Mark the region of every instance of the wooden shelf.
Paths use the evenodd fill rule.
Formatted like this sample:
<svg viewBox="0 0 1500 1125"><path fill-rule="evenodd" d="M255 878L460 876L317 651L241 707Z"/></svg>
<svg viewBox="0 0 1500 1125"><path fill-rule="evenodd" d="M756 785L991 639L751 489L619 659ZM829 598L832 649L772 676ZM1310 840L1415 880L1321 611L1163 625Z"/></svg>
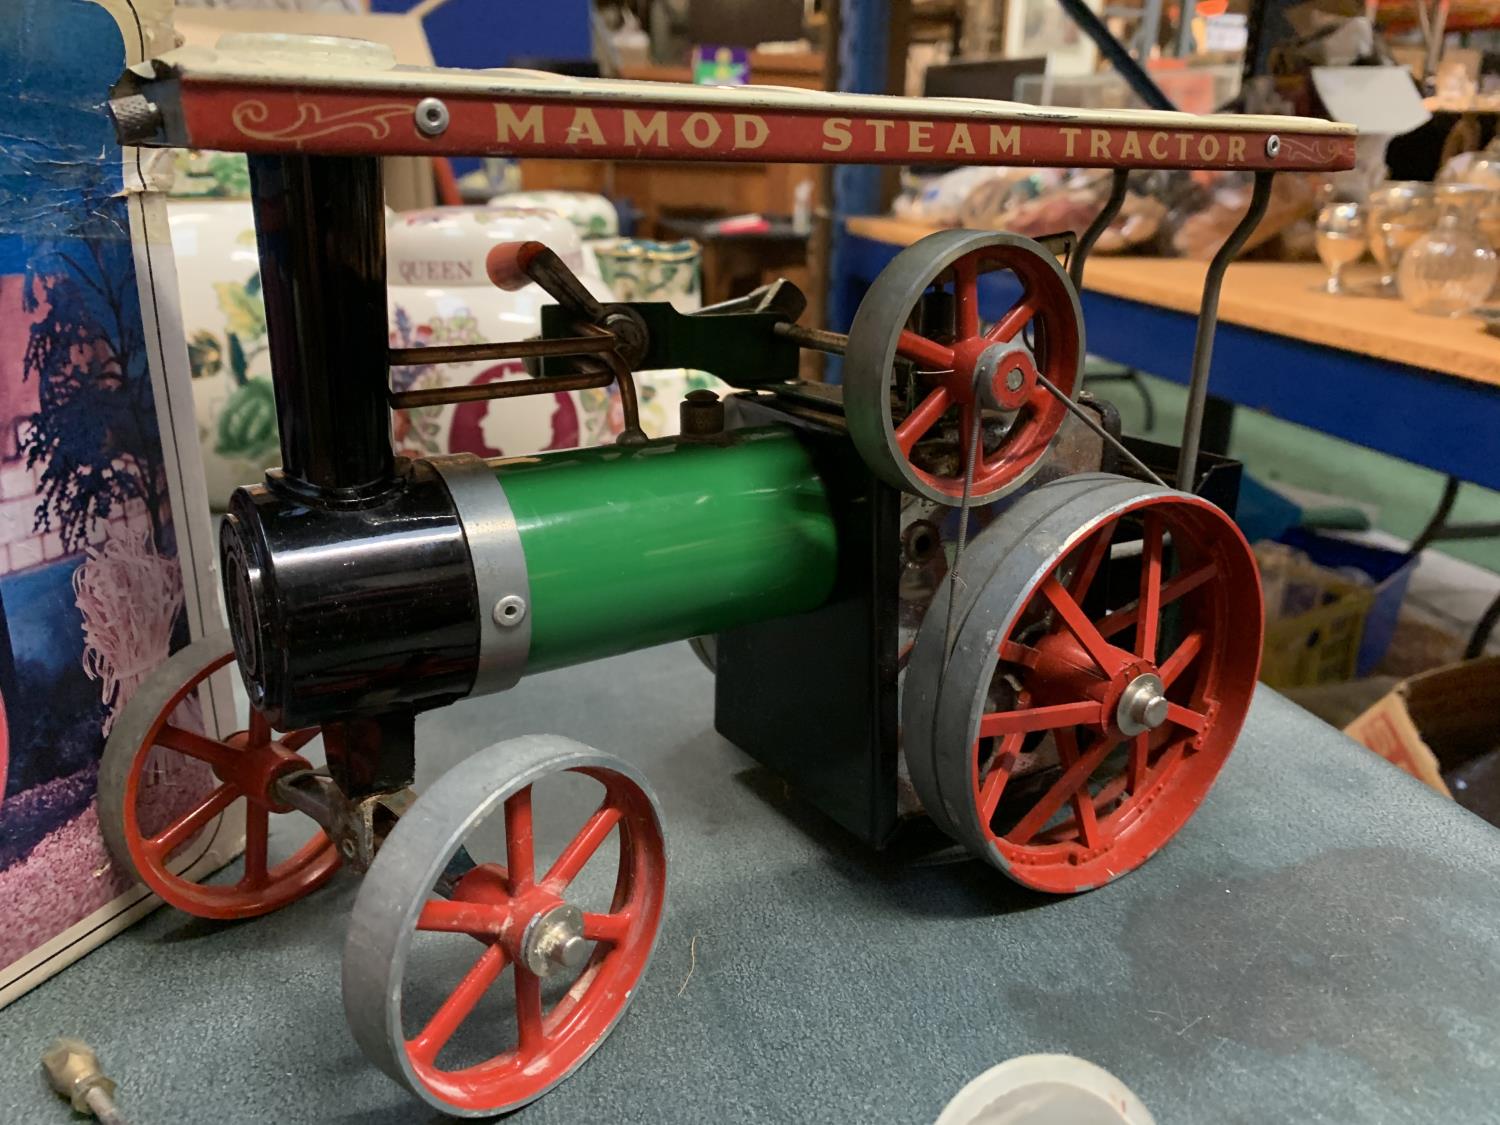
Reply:
<svg viewBox="0 0 1500 1125"><path fill-rule="evenodd" d="M1462 317L1449 320L1418 314L1398 300L1326 294L1318 290L1327 273L1316 263L1236 262L1227 272L1220 303L1220 321L1500 387L1500 338L1487 334L1478 318ZM1186 313L1197 314L1207 263L1178 259L1094 256L1089 260L1084 279L1084 289ZM937 228L888 218L864 217L847 220L850 233L894 245L907 245ZM1355 282L1374 279L1371 271L1353 274Z"/></svg>

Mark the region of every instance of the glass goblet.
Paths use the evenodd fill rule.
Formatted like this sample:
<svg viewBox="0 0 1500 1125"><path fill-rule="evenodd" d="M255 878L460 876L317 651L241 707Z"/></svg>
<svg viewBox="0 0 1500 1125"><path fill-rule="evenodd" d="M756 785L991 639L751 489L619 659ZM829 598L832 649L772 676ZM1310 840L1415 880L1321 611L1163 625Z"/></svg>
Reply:
<svg viewBox="0 0 1500 1125"><path fill-rule="evenodd" d="M1383 184L1372 191L1368 201L1370 251L1381 269L1379 294L1392 297L1399 296L1397 274L1402 256L1408 247L1432 226L1436 219L1433 184L1419 181L1395 181Z"/></svg>
<svg viewBox="0 0 1500 1125"><path fill-rule="evenodd" d="M1316 246L1319 257L1330 274L1322 288L1326 293L1339 294L1349 292L1342 278L1343 270L1363 257L1369 245L1368 212L1363 204L1347 202L1326 205L1319 213L1316 224Z"/></svg>

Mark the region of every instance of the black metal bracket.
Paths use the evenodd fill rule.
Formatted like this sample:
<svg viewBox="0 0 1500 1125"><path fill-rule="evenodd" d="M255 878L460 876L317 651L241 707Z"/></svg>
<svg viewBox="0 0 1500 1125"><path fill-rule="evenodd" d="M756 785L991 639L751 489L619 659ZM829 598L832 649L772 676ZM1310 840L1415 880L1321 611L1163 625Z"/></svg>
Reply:
<svg viewBox="0 0 1500 1125"><path fill-rule="evenodd" d="M734 387L751 388L794 380L798 375L800 349L795 341L775 332L777 324L791 323L782 311L724 311L716 306L689 314L680 313L668 302L627 302L609 308L625 308L634 313L645 328L645 348L637 369L687 368L709 372ZM547 339L574 334L574 322L569 312L560 306L549 305L542 308L542 337ZM541 372L549 376L577 370L566 362L542 361Z"/></svg>
<svg viewBox="0 0 1500 1125"><path fill-rule="evenodd" d="M1443 493L1437 508L1426 526L1412 542L1408 553L1412 556L1418 555L1433 542L1483 539L1500 537L1500 523L1486 522L1448 523L1462 482L1460 478L1450 475L1446 480ZM1491 634L1500 620L1500 597L1496 597L1485 610L1470 636L1463 655L1466 660L1476 659L1484 654Z"/></svg>
<svg viewBox="0 0 1500 1125"><path fill-rule="evenodd" d="M1081 292L1084 267L1088 256L1097 240L1114 220L1122 206L1126 196L1129 170L1121 168L1113 172L1111 190L1102 209L1078 240L1076 247L1069 259L1068 268L1069 276L1075 288Z"/></svg>
<svg viewBox="0 0 1500 1125"><path fill-rule="evenodd" d="M1057 0L1077 26L1090 38L1134 92L1148 108L1171 111L1177 108L1160 89L1141 65L1111 33L1097 14L1082 0Z"/></svg>
<svg viewBox="0 0 1500 1125"><path fill-rule="evenodd" d="M1185 419L1176 480L1190 481L1195 479L1206 405L1214 339L1218 318L1218 308L1224 273L1265 215L1270 198L1274 172L1265 170L1255 172L1251 198L1248 210L1217 252L1208 267L1198 319Z"/></svg>
<svg viewBox="0 0 1500 1125"><path fill-rule="evenodd" d="M358 799L373 794L398 790L413 783L415 769L414 712L408 708L329 724L323 728L325 752L330 775L340 791L349 798Z"/></svg>

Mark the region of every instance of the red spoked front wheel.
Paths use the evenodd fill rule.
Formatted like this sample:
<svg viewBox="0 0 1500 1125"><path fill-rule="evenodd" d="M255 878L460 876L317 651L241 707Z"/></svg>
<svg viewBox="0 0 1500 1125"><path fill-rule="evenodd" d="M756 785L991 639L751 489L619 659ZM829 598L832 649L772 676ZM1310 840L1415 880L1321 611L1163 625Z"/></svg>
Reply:
<svg viewBox="0 0 1500 1125"><path fill-rule="evenodd" d="M356 1039L371 1060L429 1104L449 1114L481 1117L513 1110L539 1097L584 1062L621 1018L654 951L665 900L665 849L659 814L643 778L625 763L565 738L534 735L498 744L463 761L421 796L382 844L355 903L342 969L345 1012ZM477 863L492 815L504 824L498 840L504 859ZM565 821L566 833L548 830Z"/></svg>
<svg viewBox="0 0 1500 1125"><path fill-rule="evenodd" d="M941 826L1020 883L1051 892L1077 892L1101 885L1143 863L1181 827L1199 805L1232 748L1250 703L1259 664L1263 608L1253 554L1231 519L1201 498L1100 474L1051 484L1022 499L985 531L974 552L993 569L966 574L949 657L943 657L947 597L934 601L914 647L903 718L909 766L918 795Z"/></svg>
<svg viewBox="0 0 1500 1125"><path fill-rule="evenodd" d="M1070 399L1079 385L1084 351L1082 319L1076 292L1054 256L1038 243L1016 234L945 230L926 237L900 253L872 284L851 326L845 365L845 406L851 436L870 470L894 487L948 505L960 503L967 488L973 503L999 499L1025 482L1037 468L1067 414L1067 406L1042 384L1044 379ZM1011 273L1020 293L987 329L980 317L980 278L997 273Z"/></svg>
<svg viewBox="0 0 1500 1125"><path fill-rule="evenodd" d="M299 751L321 732L315 727L277 735L252 707L245 728L221 740L204 733L211 728L198 692L235 658L228 635L201 638L175 654L143 683L116 719L101 759L99 790L100 825L110 852L163 900L190 914L224 921L265 914L301 898L328 880L341 864L336 846L315 826L306 842L282 860L272 860L270 829L272 815L291 811L273 796L273 784L282 775L311 768ZM238 805L243 809L244 853L241 873L235 882L201 883L189 874L213 842L223 820Z"/></svg>

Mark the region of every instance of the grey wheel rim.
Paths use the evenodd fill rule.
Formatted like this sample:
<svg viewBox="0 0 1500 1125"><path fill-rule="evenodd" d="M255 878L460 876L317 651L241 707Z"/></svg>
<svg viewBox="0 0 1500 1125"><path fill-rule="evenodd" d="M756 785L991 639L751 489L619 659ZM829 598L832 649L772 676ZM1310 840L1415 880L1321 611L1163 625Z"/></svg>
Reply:
<svg viewBox="0 0 1500 1125"><path fill-rule="evenodd" d="M168 703L182 685L205 667L233 652L232 640L226 631L201 637L173 654L141 683L115 720L101 756L98 787L99 821L102 835L113 860L127 870L137 881L144 881L130 856L125 823L125 804L128 779L137 756L149 732Z"/></svg>
<svg viewBox="0 0 1500 1125"><path fill-rule="evenodd" d="M1025 527L1006 528L1012 541L1000 566L975 591L963 625L955 630L954 648L935 713L929 752L937 779L939 800L966 847L1008 871L1008 867L990 844L969 794L969 765L966 753L984 710L984 697L977 686L990 683L997 666L999 633L1027 601L1037 586L1082 533L1145 497L1169 494L1169 490L1123 479L1115 483L1097 483L1091 487L1053 493L1049 488L1036 491L1035 520Z"/></svg>
<svg viewBox="0 0 1500 1125"><path fill-rule="evenodd" d="M1256 581L1254 561L1233 521L1199 497L1106 474L1070 477L1028 493L975 540L975 549L985 559L999 559L987 574L966 568L968 589L954 617L953 651L944 658L945 604L939 599L919 631L906 675L919 688L903 697L904 744L913 785L937 823L978 855L1020 882L1057 892L1084 891L1144 862L1191 815L1232 745L1254 686L1254 668L1259 658L1259 598L1233 593ZM1151 767L1151 741L1141 742L1140 771L1128 781L1130 799L1100 795L1104 810L1122 813L1096 840L1028 849L1040 818L1002 848L975 796L974 749L983 716L997 708L986 700L1001 663L1000 644L1011 638L1023 613L1035 611L1041 582L1051 575L1071 586L1066 563L1078 546L1130 511L1155 521L1158 559L1167 527L1200 577L1209 573L1209 594L1192 595L1187 626L1198 634L1181 652L1191 651L1172 675L1194 667L1178 698L1197 709L1200 691L1205 709L1180 714L1157 745L1192 744L1157 772ZM1156 669L1168 656L1155 642L1146 649L1116 648L1115 671L1093 669L1094 699L1106 700L1107 714L1114 715L1115 697L1103 690L1113 674L1122 680ZM1038 694L1051 684L1067 684L1073 674L1047 663L1050 670L1022 676L1022 666L1009 675ZM1102 753L1121 744L1114 718L1100 721L1090 749ZM1082 862L1078 879L1059 872L1058 847L1067 850L1067 862ZM1125 787L1127 777L1107 771L1100 776ZM1235 628L1226 613L1245 613ZM1082 832L1080 819L1064 831ZM1096 799L1085 789L1085 807Z"/></svg>
<svg viewBox="0 0 1500 1125"><path fill-rule="evenodd" d="M590 1057L622 1017L635 988L624 997L608 1026L566 1071L524 1099L477 1107L458 1106L427 1087L410 1062L402 1020L402 988L414 929L425 901L472 829L502 806L508 798L549 775L566 770L595 769L620 775L645 794L664 846L659 805L643 775L629 763L561 736L533 735L498 743L469 757L442 777L412 805L388 836L364 880L352 911L342 964L342 992L346 1018L355 1039L369 1060L428 1104L453 1116L481 1117L514 1110L546 1093ZM645 973L661 931L658 924L636 981Z"/></svg>
<svg viewBox="0 0 1500 1125"><path fill-rule="evenodd" d="M905 249L882 271L862 301L853 320L845 363L845 407L850 434L870 470L892 487L952 506L958 499L921 478L898 448L890 408L898 339L915 305L936 278L960 258L986 248L1009 248L1034 255L1052 277L1057 292L1066 294L1070 308L1050 315L1055 332L1067 327L1076 334L1077 364L1071 374L1074 395L1079 387L1084 349L1083 320L1076 292L1055 259L1032 240L1010 233L954 230L933 233ZM1044 459L1038 456L1028 468L1002 487L976 492L970 499L975 503L987 503L1015 491L1035 473Z"/></svg>
<svg viewBox="0 0 1500 1125"><path fill-rule="evenodd" d="M951 837L960 840L960 830L951 823L939 793L933 755L933 728L946 661L943 652L955 582L950 578L941 584L923 618L907 668L902 694L902 737L909 774L929 816ZM1048 514L1063 495L1084 492L1122 479L1113 474L1089 473L1066 477L1015 500L1013 506L972 540L959 563L961 584L952 627L956 638L980 594L1016 543L1024 540L1029 530ZM1048 493L1042 500L1032 499L1040 492Z"/></svg>

